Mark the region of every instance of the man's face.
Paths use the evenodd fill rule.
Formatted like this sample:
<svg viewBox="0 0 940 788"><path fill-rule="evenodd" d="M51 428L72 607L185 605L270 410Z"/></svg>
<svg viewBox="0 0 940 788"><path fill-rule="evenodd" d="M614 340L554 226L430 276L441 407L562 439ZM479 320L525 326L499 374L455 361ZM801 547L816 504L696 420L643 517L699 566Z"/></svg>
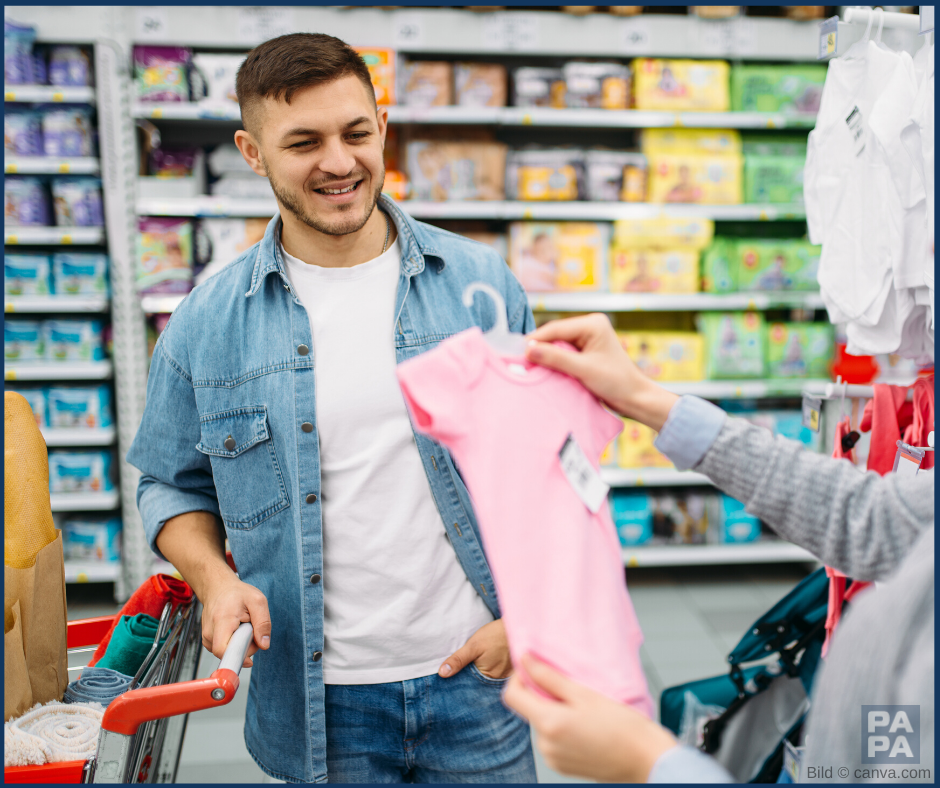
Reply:
<svg viewBox="0 0 940 788"><path fill-rule="evenodd" d="M387 111L383 108L378 113L364 85L354 76L347 76L332 82L303 89L294 94L290 104L270 98L263 99L255 138L260 162L282 207L302 223L324 234L338 236L357 232L363 227L373 211L384 182L383 150L387 123Z"/></svg>

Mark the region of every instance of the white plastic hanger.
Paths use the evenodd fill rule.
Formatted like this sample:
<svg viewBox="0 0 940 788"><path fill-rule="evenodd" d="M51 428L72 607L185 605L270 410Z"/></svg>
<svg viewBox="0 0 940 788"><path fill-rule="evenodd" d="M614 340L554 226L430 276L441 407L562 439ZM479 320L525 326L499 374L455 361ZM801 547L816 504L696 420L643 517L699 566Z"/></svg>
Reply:
<svg viewBox="0 0 940 788"><path fill-rule="evenodd" d="M484 337L490 346L501 355L519 357L524 356L526 344L524 335L509 332L505 301L497 290L487 283L481 282L473 282L466 287L463 294L463 303L468 308L473 305L474 294L479 291L488 295L494 302L496 316L494 324L488 331L484 332Z"/></svg>

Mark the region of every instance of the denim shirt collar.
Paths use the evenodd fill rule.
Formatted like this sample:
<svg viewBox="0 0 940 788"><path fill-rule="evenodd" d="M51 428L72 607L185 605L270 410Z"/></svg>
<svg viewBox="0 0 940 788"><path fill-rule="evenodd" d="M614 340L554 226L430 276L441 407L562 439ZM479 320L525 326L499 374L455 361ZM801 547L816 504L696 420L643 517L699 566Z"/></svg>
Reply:
<svg viewBox="0 0 940 788"><path fill-rule="evenodd" d="M421 273L425 267L425 257L432 257L440 270L445 266L441 251L433 245L434 238L427 230L402 211L390 198L383 194L379 198L379 204L395 224L401 249L401 274L408 277ZM281 218L278 213L272 218L258 247L256 260L254 264L250 288L245 294L248 298L258 291L267 275L277 271L285 285L289 284L280 251L280 238Z"/></svg>

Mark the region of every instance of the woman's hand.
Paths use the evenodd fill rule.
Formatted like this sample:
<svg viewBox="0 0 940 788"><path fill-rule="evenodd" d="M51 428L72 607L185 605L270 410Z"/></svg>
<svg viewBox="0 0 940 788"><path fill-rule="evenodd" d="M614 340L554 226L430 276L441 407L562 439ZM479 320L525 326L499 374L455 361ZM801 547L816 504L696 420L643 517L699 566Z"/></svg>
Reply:
<svg viewBox="0 0 940 788"><path fill-rule="evenodd" d="M558 772L606 782L645 782L659 757L677 745L676 739L664 728L627 705L621 704L573 681L530 655L522 658L522 667L536 685L559 700L548 700L523 684L518 672L510 680L503 694L505 703L528 720L537 733L537 746L548 764Z"/></svg>
<svg viewBox="0 0 940 788"><path fill-rule="evenodd" d="M530 334L526 355L530 361L559 371L578 379L583 385L616 412L645 424L659 432L678 397L664 389L644 375L623 349L607 317L599 313L549 322ZM562 340L573 345L580 352L572 352L547 343Z"/></svg>

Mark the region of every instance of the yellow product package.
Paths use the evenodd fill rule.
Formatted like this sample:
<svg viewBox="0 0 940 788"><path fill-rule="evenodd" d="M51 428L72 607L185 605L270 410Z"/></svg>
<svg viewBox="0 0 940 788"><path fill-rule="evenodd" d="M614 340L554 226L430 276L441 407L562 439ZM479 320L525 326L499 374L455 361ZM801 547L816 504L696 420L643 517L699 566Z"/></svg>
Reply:
<svg viewBox="0 0 940 788"><path fill-rule="evenodd" d="M600 458L599 463L602 466L615 466L617 463L617 437L614 440L610 442L604 450Z"/></svg>
<svg viewBox="0 0 940 788"><path fill-rule="evenodd" d="M599 291L606 289L607 260L610 230L609 225L602 223L572 222L515 222L510 225L509 260L511 268L527 292Z"/></svg>
<svg viewBox="0 0 940 788"><path fill-rule="evenodd" d="M574 201L578 200L578 180L576 168L572 165L564 165L556 167L521 165L518 170L518 199L528 201L545 200Z"/></svg>
<svg viewBox="0 0 940 788"><path fill-rule="evenodd" d="M643 110L693 111L709 111L724 112L730 110L730 92L729 85L730 69L728 63L723 61L673 60L646 58L641 58L634 61L634 96L635 108Z"/></svg>
<svg viewBox="0 0 940 788"><path fill-rule="evenodd" d="M624 428L617 440L618 466L625 468L636 468L673 467L673 463L664 455L655 448L654 443L657 433L647 426L635 421L624 419Z"/></svg>
<svg viewBox="0 0 940 788"><path fill-rule="evenodd" d="M693 293L698 291L698 273L699 253L693 250L625 249L613 245L610 253L609 288L611 292L624 293Z"/></svg>
<svg viewBox="0 0 940 788"><path fill-rule="evenodd" d="M644 129L641 133L641 149L644 154L677 154L682 153L704 155L743 155L743 145L740 133L732 129L668 129Z"/></svg>
<svg viewBox="0 0 940 788"><path fill-rule="evenodd" d="M692 219L659 217L654 219L629 219L613 221L613 246L628 249L677 249L702 250L710 245L714 235L714 222L707 219Z"/></svg>
<svg viewBox="0 0 940 788"><path fill-rule="evenodd" d="M742 183L743 159L740 155L709 156L692 154L650 154L648 200L652 203L691 203L707 205L726 204L740 204L743 199Z"/></svg>
<svg viewBox="0 0 940 788"><path fill-rule="evenodd" d="M650 331L648 332L616 332L623 348L644 374L654 380L662 382L689 381L698 381L705 378L705 346L704 337L695 332L683 332Z"/></svg>

